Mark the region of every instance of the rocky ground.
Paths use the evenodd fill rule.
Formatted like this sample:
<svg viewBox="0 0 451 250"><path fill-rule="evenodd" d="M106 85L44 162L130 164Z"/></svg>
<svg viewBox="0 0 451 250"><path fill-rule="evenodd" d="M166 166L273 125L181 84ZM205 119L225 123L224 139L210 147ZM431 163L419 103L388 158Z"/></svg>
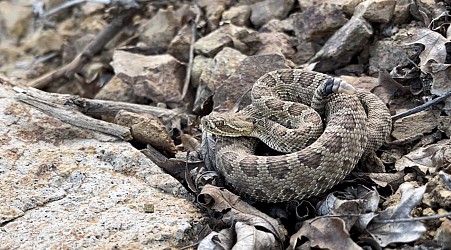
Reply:
<svg viewBox="0 0 451 250"><path fill-rule="evenodd" d="M0 2L0 249L190 249L253 249L364 249L451 249L451 169L451 101L450 66L450 1L426 0L351 0L323 1L285 0L105 1L15 0ZM221 185L220 176L210 170L212 139L201 133L199 118L213 111L226 111L244 107L250 102L248 91L260 76L270 71L285 68L301 68L339 76L357 87L366 89L378 95L389 108L394 122L389 140L377 153L377 159L361 163L345 181L321 197L281 204L262 204L243 199L226 190L209 184ZM433 102L421 111L403 117L402 112ZM197 151L204 155L204 160L191 152Z"/></svg>

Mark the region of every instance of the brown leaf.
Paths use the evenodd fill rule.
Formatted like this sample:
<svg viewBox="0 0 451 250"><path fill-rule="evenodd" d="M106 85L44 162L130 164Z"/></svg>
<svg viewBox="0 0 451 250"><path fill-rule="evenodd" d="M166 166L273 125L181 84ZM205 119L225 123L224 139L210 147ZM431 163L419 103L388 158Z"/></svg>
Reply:
<svg viewBox="0 0 451 250"><path fill-rule="evenodd" d="M380 213L379 216L373 219L368 226L367 229L371 236L383 247L384 247L391 243L400 242L409 242L414 241L421 237L426 230L425 226L421 222L412 220L413 221L403 221L397 222L395 220L411 218L410 214L413 208L415 208L422 200L426 187L426 185L415 189L411 183L403 183L399 189L402 194L401 200L396 206L390 207Z"/></svg>
<svg viewBox="0 0 451 250"><path fill-rule="evenodd" d="M276 245L272 246L272 248L280 248L283 241L286 235L286 231L281 224L279 224L277 220L263 213L241 200L239 196L235 195L227 190L210 185L206 185L198 196L198 201L201 205L214 210L223 214L222 220L227 224L231 226L234 222L242 222L255 228L261 228L265 229L264 231L272 233L274 236Z"/></svg>
<svg viewBox="0 0 451 250"><path fill-rule="evenodd" d="M345 225L344 221L340 218L330 217L323 217L319 218L315 218L304 222L302 226L298 231L298 232L291 236L290 241L290 246L286 249L296 249L296 245L298 240L304 237L308 238L310 242L310 247L318 248L323 249L334 249L338 250L343 249L343 250L348 249L361 249L350 237L349 232L345 229Z"/></svg>
<svg viewBox="0 0 451 250"><path fill-rule="evenodd" d="M441 64L445 63L447 53L446 52L446 48L445 43L451 42L439 33L425 28L416 29L416 32L413 37L411 42L406 45L415 44L423 44L425 47L423 51L419 54L420 60L420 66L426 65L430 60L434 60L437 63L441 63Z"/></svg>

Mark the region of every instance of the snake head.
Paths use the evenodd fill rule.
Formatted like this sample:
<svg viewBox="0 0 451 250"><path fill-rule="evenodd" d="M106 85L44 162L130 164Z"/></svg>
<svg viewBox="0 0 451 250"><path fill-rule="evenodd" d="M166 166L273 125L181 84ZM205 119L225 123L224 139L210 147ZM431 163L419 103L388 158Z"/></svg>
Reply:
<svg viewBox="0 0 451 250"><path fill-rule="evenodd" d="M254 129L254 125L253 118L248 116L237 113L220 113L214 112L206 116L202 117L201 122L202 130L217 135L234 137L243 136L249 136Z"/></svg>

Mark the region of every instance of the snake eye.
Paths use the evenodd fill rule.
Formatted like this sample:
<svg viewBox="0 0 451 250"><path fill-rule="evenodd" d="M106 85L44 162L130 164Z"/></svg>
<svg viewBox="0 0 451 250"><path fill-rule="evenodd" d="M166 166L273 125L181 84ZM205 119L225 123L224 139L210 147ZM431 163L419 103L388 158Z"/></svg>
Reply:
<svg viewBox="0 0 451 250"><path fill-rule="evenodd" d="M220 127L225 125L223 124L225 124L223 120L219 120L221 121L215 121L215 126Z"/></svg>

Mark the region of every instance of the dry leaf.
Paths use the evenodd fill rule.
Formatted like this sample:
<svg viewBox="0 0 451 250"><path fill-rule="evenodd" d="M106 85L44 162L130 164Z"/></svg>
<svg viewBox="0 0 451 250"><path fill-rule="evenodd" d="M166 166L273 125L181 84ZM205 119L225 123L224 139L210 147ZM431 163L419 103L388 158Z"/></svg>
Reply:
<svg viewBox="0 0 451 250"><path fill-rule="evenodd" d="M395 168L399 171L403 171L407 167L418 167L420 171L424 174L429 173L433 173L451 159L451 141L448 139L439 141L438 143L426 147L422 147L415 150L404 156L400 159L395 162Z"/></svg>
<svg viewBox="0 0 451 250"><path fill-rule="evenodd" d="M198 196L198 202L202 205L223 214L222 217L222 221L231 227L235 223L241 222L242 223L252 227L253 229L247 232L240 231L244 236L263 237L265 240L265 245L271 242L275 244L268 248L276 249L281 248L286 235L286 230L277 220L261 212L240 199L239 196L235 195L227 190L210 185L206 185ZM246 240L246 242L237 242L236 245L241 246L241 244L247 244L247 237L242 237L238 240ZM266 235L268 232L272 234L275 240L271 240L268 238L273 238ZM240 230L245 226L242 225L238 225ZM255 232L255 230L261 231L263 232ZM264 232L264 236L259 236ZM239 234L237 230L235 234Z"/></svg>
<svg viewBox="0 0 451 250"><path fill-rule="evenodd" d="M297 241L303 237L309 238L310 243L310 247L325 249L348 250L361 249L350 237L349 233L345 227L345 222L341 218L331 217L323 217L319 218L315 218L304 222L298 232L291 236L290 241L290 245L287 249L291 250L296 248Z"/></svg>
<svg viewBox="0 0 451 250"><path fill-rule="evenodd" d="M415 189L411 183L405 183L400 186L400 190L402 194L401 200L397 206L390 207L383 211L369 223L367 229L371 236L383 247L384 247L391 243L400 242L409 242L414 241L421 237L426 230L426 228L420 221L394 222L388 222L387 220L407 219L412 218L409 213L421 202L427 186L423 186Z"/></svg>
<svg viewBox="0 0 451 250"><path fill-rule="evenodd" d="M434 60L437 63L441 64L445 63L447 53L446 52L446 48L445 44L451 41L444 37L439 33L425 28L416 29L416 32L413 37L411 42L406 45L415 44L423 44L425 47L423 51L419 54L420 62L419 67L426 65L430 60Z"/></svg>

